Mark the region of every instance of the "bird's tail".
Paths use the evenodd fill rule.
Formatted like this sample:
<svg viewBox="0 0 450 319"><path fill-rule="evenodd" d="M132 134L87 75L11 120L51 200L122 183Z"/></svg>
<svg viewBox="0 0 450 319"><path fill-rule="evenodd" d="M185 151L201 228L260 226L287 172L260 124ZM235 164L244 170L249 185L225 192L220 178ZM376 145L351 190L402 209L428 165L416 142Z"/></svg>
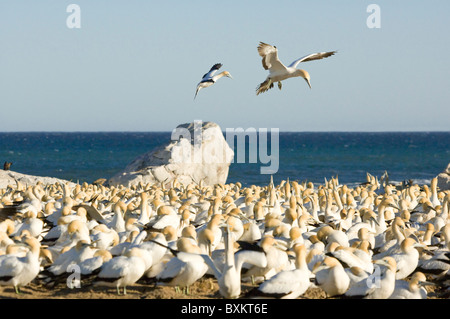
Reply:
<svg viewBox="0 0 450 319"><path fill-rule="evenodd" d="M267 91L272 88L273 88L274 85L271 79L269 78L262 82L256 89L256 95L258 95Z"/></svg>

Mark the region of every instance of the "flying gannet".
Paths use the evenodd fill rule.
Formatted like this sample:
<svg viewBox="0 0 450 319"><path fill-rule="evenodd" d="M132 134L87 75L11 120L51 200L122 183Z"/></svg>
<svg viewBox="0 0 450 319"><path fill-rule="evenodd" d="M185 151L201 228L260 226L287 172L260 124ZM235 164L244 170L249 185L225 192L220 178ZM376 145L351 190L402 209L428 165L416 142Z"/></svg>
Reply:
<svg viewBox="0 0 450 319"><path fill-rule="evenodd" d="M278 81L278 87L281 91L282 86L281 81L285 80L292 77L303 77L311 89L310 77L309 73L304 70L296 68L300 62L304 62L322 59L334 55L337 51L314 53L295 60L287 67L278 59L278 52L277 47L261 42L257 48L259 54L262 58L262 64L265 70L269 70L269 74L265 81L258 86L255 93L258 95L267 91L272 88L274 83Z"/></svg>

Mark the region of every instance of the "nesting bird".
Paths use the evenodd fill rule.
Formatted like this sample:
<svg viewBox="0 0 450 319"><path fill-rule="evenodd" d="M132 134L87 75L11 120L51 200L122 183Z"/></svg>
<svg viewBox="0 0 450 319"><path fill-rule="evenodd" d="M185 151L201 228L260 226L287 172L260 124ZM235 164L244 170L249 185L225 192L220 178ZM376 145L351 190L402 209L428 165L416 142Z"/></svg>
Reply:
<svg viewBox="0 0 450 319"><path fill-rule="evenodd" d="M20 287L27 285L37 276L40 270L39 254L40 252L40 243L35 237L26 237L23 242L29 248L24 257L22 257L12 254L0 256L0 285L10 285L14 287L16 294L20 293Z"/></svg>
<svg viewBox="0 0 450 319"><path fill-rule="evenodd" d="M269 185L244 187L239 183L208 185L192 183L187 185L177 182L161 185L141 183L131 187L112 187L86 184L73 186L65 185L11 186L0 190L0 205L3 212L0 223L0 284L15 287L15 291L35 280L49 288L62 284L73 269L79 269L83 285L116 287L118 294L137 283L150 291L169 286L186 291L198 281L206 279L219 285L209 286L224 298L299 298L308 293L311 284L333 298L425 298L424 285L435 284L434 295L445 296L449 284L450 250L449 195L432 185L430 189L412 184L398 189L371 176L368 182L354 187L343 185L335 178L322 185L286 180L275 186L272 179ZM252 290L242 285L250 281L259 285ZM149 281L157 285L147 287ZM421 218L412 218L419 213Z"/></svg>
<svg viewBox="0 0 450 319"><path fill-rule="evenodd" d="M123 294L126 295L126 287L133 284L142 277L146 269L146 268L142 253L139 248L132 248L123 254L125 255L115 257L107 261L103 264L95 282L94 285L101 286L116 287L118 295L120 293L120 288L123 288Z"/></svg>

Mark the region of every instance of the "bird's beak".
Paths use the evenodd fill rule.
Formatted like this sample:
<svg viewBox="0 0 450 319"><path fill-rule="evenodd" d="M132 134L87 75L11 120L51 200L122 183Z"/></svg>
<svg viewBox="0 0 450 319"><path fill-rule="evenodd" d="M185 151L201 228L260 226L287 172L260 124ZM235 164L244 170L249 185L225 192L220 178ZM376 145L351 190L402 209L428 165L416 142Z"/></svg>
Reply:
<svg viewBox="0 0 450 319"><path fill-rule="evenodd" d="M388 265L386 261L382 259L378 260L376 260L372 261L372 263L380 265L384 265L384 266Z"/></svg>
<svg viewBox="0 0 450 319"><path fill-rule="evenodd" d="M378 226L380 226L379 222L375 219L377 218L371 217L369 219L374 221Z"/></svg>
<svg viewBox="0 0 450 319"><path fill-rule="evenodd" d="M438 285L432 282L424 281L419 281L419 285L426 286L435 286Z"/></svg>
<svg viewBox="0 0 450 319"><path fill-rule="evenodd" d="M423 244L419 243L415 243L413 246L413 247L418 248L427 248L427 246Z"/></svg>
<svg viewBox="0 0 450 319"><path fill-rule="evenodd" d="M274 245L274 247L283 251L286 251L287 249L286 245L283 244L279 241L275 240Z"/></svg>
<svg viewBox="0 0 450 319"><path fill-rule="evenodd" d="M310 88L311 89L312 88L310 82L310 80L305 78L305 80Z"/></svg>

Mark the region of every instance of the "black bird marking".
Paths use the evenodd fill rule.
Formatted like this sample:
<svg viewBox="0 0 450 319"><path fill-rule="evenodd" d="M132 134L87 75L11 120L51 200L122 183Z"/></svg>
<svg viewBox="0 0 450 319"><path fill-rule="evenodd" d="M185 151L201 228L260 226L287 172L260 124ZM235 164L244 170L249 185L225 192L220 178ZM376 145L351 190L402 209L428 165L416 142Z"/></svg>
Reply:
<svg viewBox="0 0 450 319"><path fill-rule="evenodd" d="M215 70L219 70L222 66L224 64L219 63L215 63L217 64L214 64L208 72L204 74L202 78L205 78L205 76L209 75L207 74Z"/></svg>

